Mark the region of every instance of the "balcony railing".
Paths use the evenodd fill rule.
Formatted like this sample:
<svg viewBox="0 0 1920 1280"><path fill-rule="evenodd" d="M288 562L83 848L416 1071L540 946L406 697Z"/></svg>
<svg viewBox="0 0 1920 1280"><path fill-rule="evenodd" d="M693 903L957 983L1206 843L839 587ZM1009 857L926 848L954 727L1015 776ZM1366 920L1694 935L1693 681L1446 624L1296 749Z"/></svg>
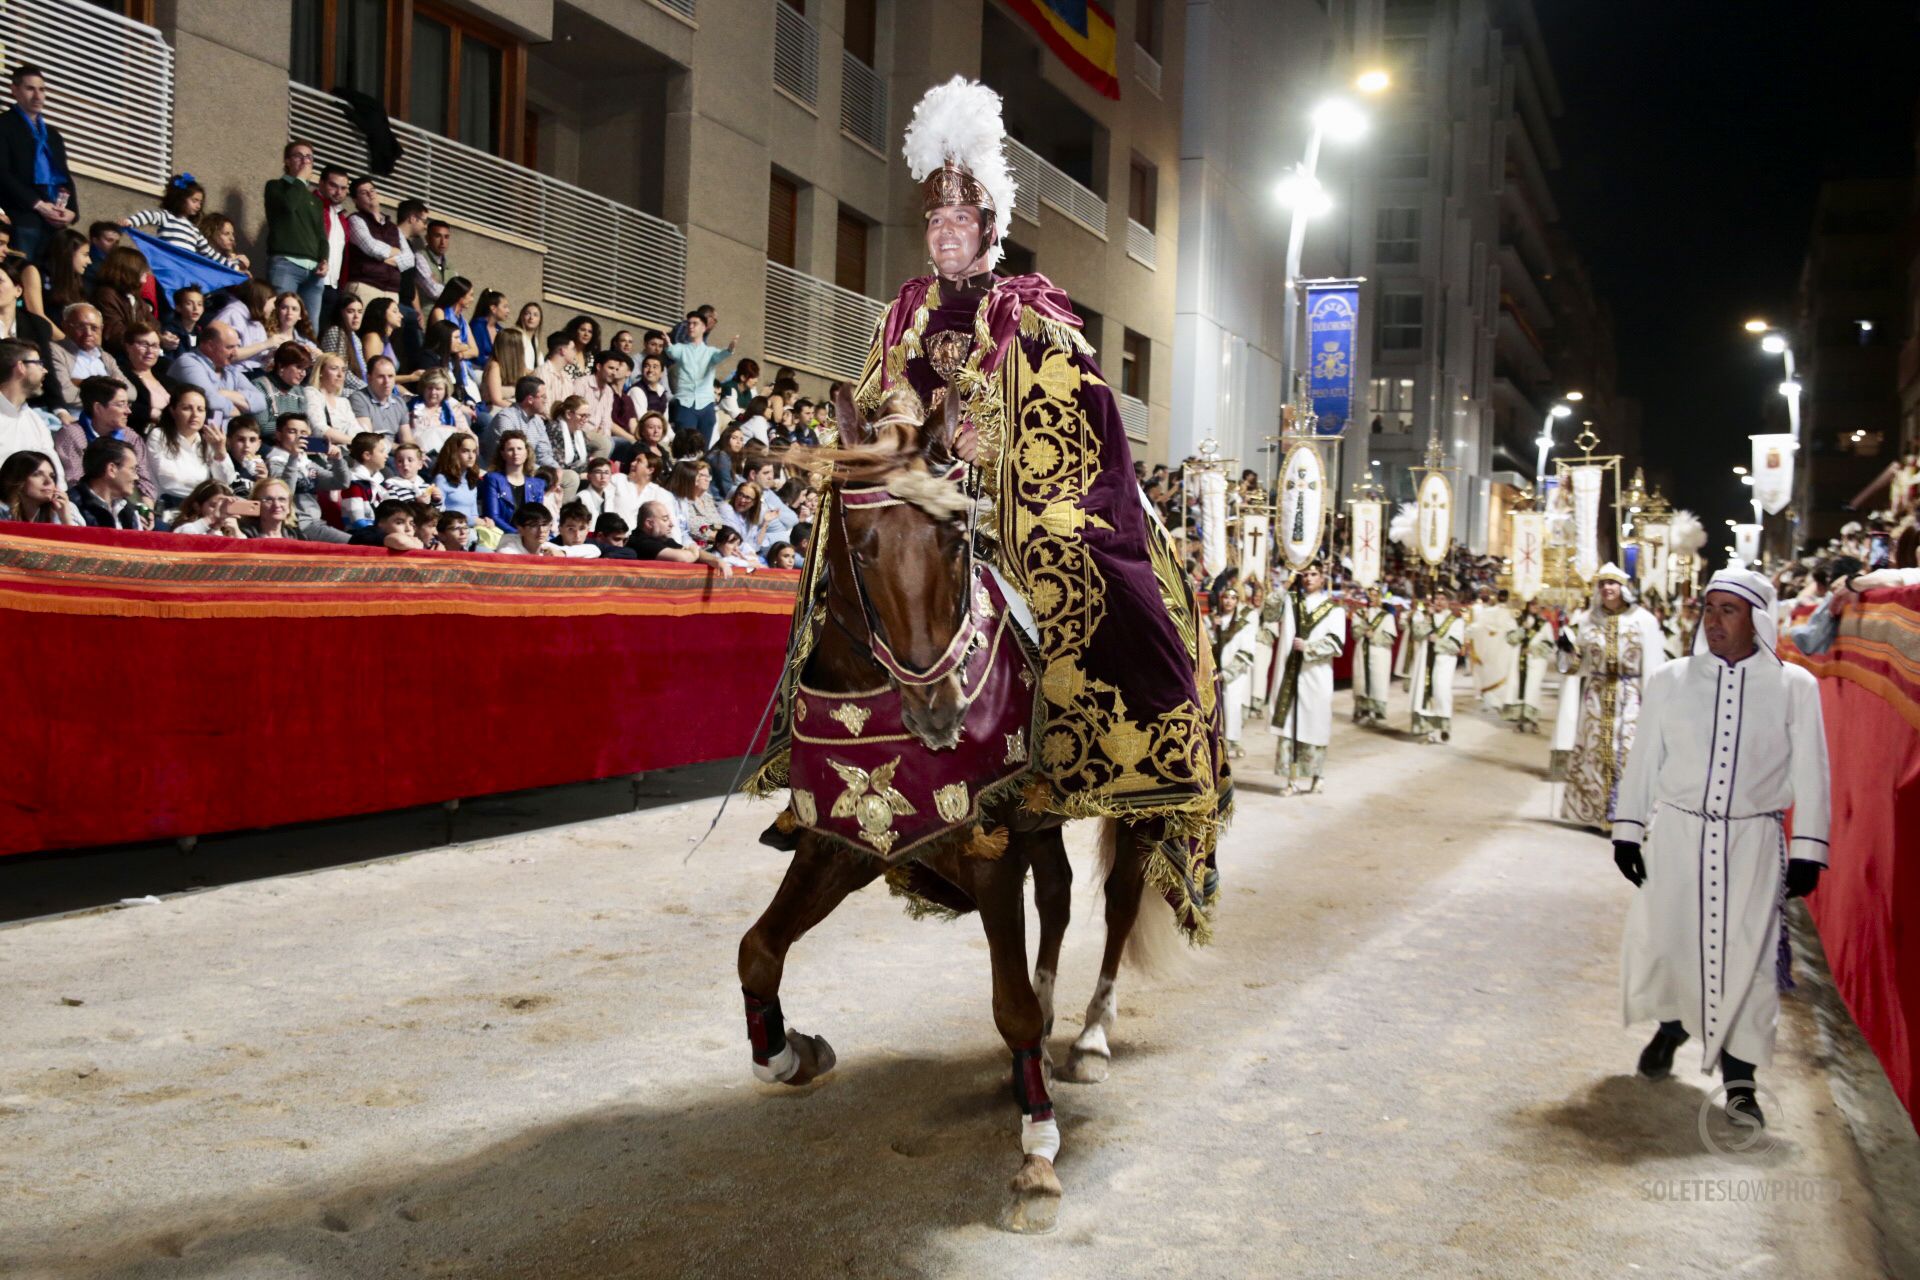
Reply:
<svg viewBox="0 0 1920 1280"><path fill-rule="evenodd" d="M773 0L775 16L773 77L776 85L810 107L817 104L819 65L819 33L805 16L783 0Z"/></svg>
<svg viewBox="0 0 1920 1280"><path fill-rule="evenodd" d="M64 137L72 164L162 187L172 175L174 53L157 30L82 0L0 0L0 65L7 73L24 62L44 70L48 83L47 119Z"/></svg>
<svg viewBox="0 0 1920 1280"><path fill-rule="evenodd" d="M1135 44L1134 49L1134 67L1135 75L1154 95L1160 96L1162 65L1142 46Z"/></svg>
<svg viewBox="0 0 1920 1280"><path fill-rule="evenodd" d="M1147 403L1124 393L1118 393L1117 398L1120 415L1125 431L1130 438L1145 442L1149 437L1150 410Z"/></svg>
<svg viewBox="0 0 1920 1280"><path fill-rule="evenodd" d="M690 20L694 20L696 16L696 0L658 0L659 3Z"/></svg>
<svg viewBox="0 0 1920 1280"><path fill-rule="evenodd" d="M850 51L843 50L842 62L843 76L841 96L840 121L842 129L876 151L885 154L888 140L887 114L888 100L885 79Z"/></svg>
<svg viewBox="0 0 1920 1280"><path fill-rule="evenodd" d="M679 227L627 205L396 120L389 124L406 152L392 174L379 180L389 199L418 196L433 210L485 229L536 242L543 248L546 293L605 310L609 313L662 322L676 321L683 311L687 243ZM350 121L340 100L297 82L290 86L290 134L314 142L319 161L337 163L355 173L367 171L364 139Z"/></svg>
<svg viewBox="0 0 1920 1280"><path fill-rule="evenodd" d="M1009 139L1006 143L1007 153L1019 190L1016 212L1038 222L1037 208L1029 214L1026 204L1031 198L1048 205L1102 239L1106 239L1107 201L1019 142Z"/></svg>
<svg viewBox="0 0 1920 1280"><path fill-rule="evenodd" d="M1129 217L1127 225L1126 247L1128 255L1148 268L1157 268L1157 237L1155 232Z"/></svg>
<svg viewBox="0 0 1920 1280"><path fill-rule="evenodd" d="M828 376L853 381L861 376L878 321L886 308L882 302L769 260L766 269L766 306L765 355L769 360L791 364Z"/></svg>

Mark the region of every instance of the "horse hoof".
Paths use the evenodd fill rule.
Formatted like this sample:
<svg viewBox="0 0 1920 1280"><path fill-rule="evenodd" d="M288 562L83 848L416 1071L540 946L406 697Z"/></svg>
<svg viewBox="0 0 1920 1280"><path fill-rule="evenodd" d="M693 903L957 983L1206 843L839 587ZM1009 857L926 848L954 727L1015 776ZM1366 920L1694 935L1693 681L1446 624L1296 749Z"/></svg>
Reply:
<svg viewBox="0 0 1920 1280"><path fill-rule="evenodd" d="M1062 1193L1062 1188L1051 1161L1041 1155L1028 1155L1010 1185L1013 1196L1003 1223L1008 1231L1018 1234L1046 1234L1056 1229Z"/></svg>
<svg viewBox="0 0 1920 1280"><path fill-rule="evenodd" d="M1064 1070L1057 1073L1057 1078L1071 1083L1097 1084L1107 1080L1110 1070L1110 1056L1084 1051L1076 1050L1071 1052Z"/></svg>
<svg viewBox="0 0 1920 1280"><path fill-rule="evenodd" d="M797 1071L783 1083L793 1086L805 1085L830 1073L837 1064L836 1055L825 1037L789 1032L788 1037L799 1065Z"/></svg>

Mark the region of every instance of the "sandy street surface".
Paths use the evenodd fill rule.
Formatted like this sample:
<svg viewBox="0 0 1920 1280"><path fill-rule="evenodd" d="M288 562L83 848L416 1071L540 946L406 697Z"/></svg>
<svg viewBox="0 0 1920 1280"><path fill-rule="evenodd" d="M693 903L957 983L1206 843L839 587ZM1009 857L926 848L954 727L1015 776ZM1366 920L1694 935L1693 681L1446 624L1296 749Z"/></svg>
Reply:
<svg viewBox="0 0 1920 1280"><path fill-rule="evenodd" d="M1123 980L1112 1078L1098 1086L1057 1084L1066 1195L1055 1235L1019 1238L994 1226L1019 1156L1006 1053L990 1022L987 954L977 921L912 922L880 886L856 896L791 955L783 998L792 1025L831 1038L841 1069L805 1092L752 1082L733 962L737 939L769 898L785 859L753 843L772 806L736 804L713 844L681 863L714 808L708 801L0 930L0 1276L19 1277L1209 1276L1862 1277L1882 1274L1858 1160L1817 1064L1812 1017L1789 997L1768 1100L1772 1150L1760 1156L1710 1152L1696 1127L1708 1081L1691 1044L1657 1086L1631 1075L1646 1029L1617 1025L1617 944L1628 894L1601 839L1547 822L1546 742L1464 714L1447 748L1341 725L1330 754L1330 793L1292 800L1276 795L1269 738L1250 729L1237 822L1224 846L1218 943L1173 976ZM1084 829L1075 831L1076 913L1061 980L1056 1055L1078 1029L1102 936Z"/></svg>

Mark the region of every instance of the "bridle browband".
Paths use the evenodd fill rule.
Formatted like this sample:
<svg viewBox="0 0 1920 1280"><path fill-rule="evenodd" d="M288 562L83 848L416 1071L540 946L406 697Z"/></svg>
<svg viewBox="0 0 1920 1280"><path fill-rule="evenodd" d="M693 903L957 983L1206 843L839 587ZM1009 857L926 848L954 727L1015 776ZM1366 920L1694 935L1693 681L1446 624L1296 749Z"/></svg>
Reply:
<svg viewBox="0 0 1920 1280"><path fill-rule="evenodd" d="M916 670L899 659L887 640L849 545L847 555L852 588L862 611L865 636L856 635L829 607L829 615L853 640L864 640L873 659L898 683L910 686L930 686L957 672L971 653L979 633L979 622L971 599L975 572L973 539L970 530L964 542L967 557L964 576L962 620L945 651L926 670ZM912 505L912 500L895 494L882 484L835 488L842 509L868 510L899 505ZM966 462L956 462L939 479L956 484L968 470ZM898 422L920 425L904 415L889 415L872 424L877 427Z"/></svg>

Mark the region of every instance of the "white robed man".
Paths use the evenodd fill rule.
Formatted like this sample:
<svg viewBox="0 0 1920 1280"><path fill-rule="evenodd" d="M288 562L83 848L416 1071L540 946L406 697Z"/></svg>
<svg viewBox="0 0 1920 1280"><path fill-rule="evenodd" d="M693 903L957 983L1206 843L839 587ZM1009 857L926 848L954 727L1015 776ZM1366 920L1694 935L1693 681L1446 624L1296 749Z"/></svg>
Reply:
<svg viewBox="0 0 1920 1280"><path fill-rule="evenodd" d="M1272 730L1278 738L1275 769L1286 779L1289 793L1314 791L1323 775L1326 751L1331 737L1334 692L1333 661L1346 649L1347 617L1339 599L1328 590L1325 570L1315 562L1302 569L1281 619L1279 660L1274 671L1275 685L1269 698Z"/></svg>
<svg viewBox="0 0 1920 1280"><path fill-rule="evenodd" d="M1496 599L1492 588L1485 588L1469 614L1469 637L1476 687L1483 706L1497 714L1502 711L1516 656L1510 637L1516 623L1507 592L1501 591Z"/></svg>
<svg viewBox="0 0 1920 1280"><path fill-rule="evenodd" d="M1546 673L1554 658L1556 643L1553 623L1530 601L1526 601L1506 640L1514 655L1513 667L1503 694L1502 717L1513 724L1516 732L1538 734Z"/></svg>
<svg viewBox="0 0 1920 1280"><path fill-rule="evenodd" d="M1666 637L1666 652L1670 660L1686 657L1699 621L1699 600L1689 597L1682 597L1675 605L1670 615L1663 624Z"/></svg>
<svg viewBox="0 0 1920 1280"><path fill-rule="evenodd" d="M1411 711L1413 732L1429 745L1450 741L1455 678L1459 657L1466 643L1467 622L1462 611L1454 604L1451 590L1443 586L1434 589L1430 606L1413 617L1411 634L1418 646L1411 671Z"/></svg>
<svg viewBox="0 0 1920 1280"><path fill-rule="evenodd" d="M1610 805L1634 740L1644 681L1665 664L1664 637L1654 616L1633 600L1627 575L1610 562L1596 573L1593 603L1574 640L1580 663L1581 705L1572 756L1569 761L1561 814L1566 820L1606 833L1609 829Z"/></svg>
<svg viewBox="0 0 1920 1280"><path fill-rule="evenodd" d="M1828 861L1829 769L1818 682L1810 672L1778 659L1773 587L1751 570L1729 569L1717 572L1707 585L1701 628L1692 655L1649 676L1636 739L1617 796L1614 823L1615 863L1639 890L1628 910L1622 962L1623 1015L1627 1025L1652 1018L1661 1024L1639 1059L1640 1073L1658 1079L1669 1073L1676 1048L1691 1037L1701 1040L1705 1073L1721 1068L1729 1119L1758 1127L1766 1121L1755 1096L1755 1069L1770 1064L1788 959L1782 916L1785 899L1811 893ZM1783 817L1791 807L1793 835L1787 839Z"/></svg>
<svg viewBox="0 0 1920 1280"><path fill-rule="evenodd" d="M1254 691L1253 675L1259 638L1259 619L1256 613L1242 603L1239 588L1228 580L1214 590L1208 619L1216 670L1220 673L1223 701L1225 738L1230 756L1243 756L1242 733Z"/></svg>
<svg viewBox="0 0 1920 1280"><path fill-rule="evenodd" d="M1553 782L1565 780L1575 744L1581 703L1578 653L1574 641L1587 616L1586 608L1577 608L1564 615L1556 636L1556 667L1561 673L1557 702L1556 719L1550 749L1549 777Z"/></svg>
<svg viewBox="0 0 1920 1280"><path fill-rule="evenodd" d="M1353 680L1354 721L1358 724L1385 723L1391 684L1394 647L1399 628L1394 613L1383 601L1379 588L1370 588L1350 619L1356 647Z"/></svg>
<svg viewBox="0 0 1920 1280"><path fill-rule="evenodd" d="M1288 603L1284 592L1270 594L1261 578L1251 577L1245 580L1243 587L1245 605L1258 619L1257 634L1253 649L1252 694L1247 714L1256 721L1265 715L1275 656L1278 648L1281 616Z"/></svg>
<svg viewBox="0 0 1920 1280"><path fill-rule="evenodd" d="M1397 622L1406 635L1408 641L1401 646L1397 662L1396 675L1411 682L1415 670L1424 659L1424 636L1430 627L1421 623L1429 614L1427 601L1419 596L1416 589L1410 587L1408 606L1398 615Z"/></svg>

